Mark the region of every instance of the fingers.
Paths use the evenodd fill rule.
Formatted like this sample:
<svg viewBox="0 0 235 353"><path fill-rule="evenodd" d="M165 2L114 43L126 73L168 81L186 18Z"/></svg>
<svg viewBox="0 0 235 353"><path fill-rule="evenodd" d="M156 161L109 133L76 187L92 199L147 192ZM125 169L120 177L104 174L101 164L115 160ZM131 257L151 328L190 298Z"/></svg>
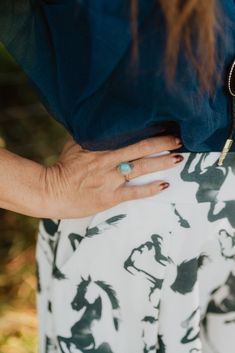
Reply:
<svg viewBox="0 0 235 353"><path fill-rule="evenodd" d="M137 177L151 173L167 169L172 168L177 165L184 160L184 158L181 154L173 153L167 153L169 154L159 156L157 157L142 158L133 162L132 163L134 167L128 176L130 180ZM123 175L117 170L117 167L116 167L111 171L110 176L113 181L115 185L120 185L124 183L125 183L125 179Z"/></svg>
<svg viewBox="0 0 235 353"><path fill-rule="evenodd" d="M156 157L142 158L131 163L135 166L134 167L130 174L130 179L150 173L151 173L171 168L175 166L182 161L183 161L184 157L181 155L174 153L169 153L169 154Z"/></svg>
<svg viewBox="0 0 235 353"><path fill-rule="evenodd" d="M119 163L133 160L141 158L151 154L168 150L173 150L178 148L182 146L182 144L179 139L173 136L169 135L167 136L161 136L149 138L143 140L137 143L112 151L108 153L109 163L112 167L119 164Z"/></svg>
<svg viewBox="0 0 235 353"><path fill-rule="evenodd" d="M168 183L163 180L158 180L147 184L135 186L129 186L125 185L120 187L116 190L116 195L117 201L118 203L126 201L139 199L156 195L169 187L169 183Z"/></svg>

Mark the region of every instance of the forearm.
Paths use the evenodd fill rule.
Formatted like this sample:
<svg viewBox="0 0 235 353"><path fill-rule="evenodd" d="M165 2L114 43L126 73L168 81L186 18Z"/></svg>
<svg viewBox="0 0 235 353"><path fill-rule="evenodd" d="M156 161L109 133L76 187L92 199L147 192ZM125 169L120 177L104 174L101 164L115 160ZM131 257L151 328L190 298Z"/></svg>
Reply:
<svg viewBox="0 0 235 353"><path fill-rule="evenodd" d="M0 149L0 207L30 216L41 218L51 218L62 219L87 217L126 201L140 199L154 195L164 190L169 183L158 179L153 182L142 185L127 186L123 177L116 169L122 161L134 161L135 165L132 174L132 178L173 167L183 158L175 153L170 153L150 158L145 158L156 153L178 149L181 145L176 137L169 135L146 139L129 146L123 147L114 151L91 151L84 149L71 138L66 143L56 163L49 167L44 166L14 154L4 149Z"/></svg>
<svg viewBox="0 0 235 353"><path fill-rule="evenodd" d="M46 197L44 188L45 168L40 164L19 156L4 149L0 149L0 208L7 209L19 213L35 217L46 217L46 211L47 207L46 202Z"/></svg>

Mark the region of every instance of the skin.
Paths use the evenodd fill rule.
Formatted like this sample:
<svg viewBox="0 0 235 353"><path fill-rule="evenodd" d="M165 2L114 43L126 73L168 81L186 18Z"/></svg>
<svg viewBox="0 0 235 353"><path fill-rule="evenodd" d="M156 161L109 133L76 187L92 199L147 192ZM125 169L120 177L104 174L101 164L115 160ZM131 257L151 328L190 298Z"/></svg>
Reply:
<svg viewBox="0 0 235 353"><path fill-rule="evenodd" d="M144 158L148 155L168 150L172 151L182 146L177 138L170 136L161 136L146 139L134 144L114 150L100 151L91 151L84 149L70 137L68 139L58 160L54 165L47 167L30 160L23 158L4 149L0 149L0 207L19 213L38 218L52 218L57 219L86 217L114 206L125 201L139 199L155 195L163 191L166 186L164 180L157 180L146 185L128 186L124 178L116 169L118 163L126 161L133 161L134 169L131 174L131 178L174 167L179 158L176 152L156 157Z"/></svg>

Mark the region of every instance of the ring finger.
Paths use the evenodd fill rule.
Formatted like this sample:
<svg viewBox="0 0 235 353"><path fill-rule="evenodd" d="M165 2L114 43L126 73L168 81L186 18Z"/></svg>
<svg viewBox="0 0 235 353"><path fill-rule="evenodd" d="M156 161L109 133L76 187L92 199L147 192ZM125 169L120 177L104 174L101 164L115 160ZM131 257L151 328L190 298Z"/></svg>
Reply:
<svg viewBox="0 0 235 353"><path fill-rule="evenodd" d="M131 172L129 173L128 178L129 180L146 174L171 168L175 166L183 160L183 156L176 153L169 153L169 154L156 157L151 157L143 158L136 160L132 161L133 168ZM121 178L120 180L121 184L124 180L125 183L125 177L119 173ZM117 169L115 173L118 173Z"/></svg>

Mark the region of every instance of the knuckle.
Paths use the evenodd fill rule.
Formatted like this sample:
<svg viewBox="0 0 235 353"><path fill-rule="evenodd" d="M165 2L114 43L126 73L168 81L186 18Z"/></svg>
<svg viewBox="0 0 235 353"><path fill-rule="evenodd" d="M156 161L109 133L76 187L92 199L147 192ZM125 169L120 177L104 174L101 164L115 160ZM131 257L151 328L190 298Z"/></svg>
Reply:
<svg viewBox="0 0 235 353"><path fill-rule="evenodd" d="M108 151L101 155L100 156L102 168L110 168L112 166L116 165L116 161L118 154L118 150L111 150L113 151Z"/></svg>
<svg viewBox="0 0 235 353"><path fill-rule="evenodd" d="M170 154L166 156L163 161L164 166L169 167L171 167L175 162L173 156Z"/></svg>
<svg viewBox="0 0 235 353"><path fill-rule="evenodd" d="M136 188L133 188L130 193L131 200L132 199L137 199L141 197L141 194L140 189Z"/></svg>
<svg viewBox="0 0 235 353"><path fill-rule="evenodd" d="M150 196L154 195L159 192L159 186L155 184L151 184L146 191L149 197Z"/></svg>
<svg viewBox="0 0 235 353"><path fill-rule="evenodd" d="M160 190L159 184L154 184L152 185L151 186L151 193L153 194L155 194L161 191Z"/></svg>
<svg viewBox="0 0 235 353"><path fill-rule="evenodd" d="M146 171L147 167L147 165L146 161L143 161L142 159L140 160L139 161L135 163L134 168L134 169L138 174L142 174Z"/></svg>
<svg viewBox="0 0 235 353"><path fill-rule="evenodd" d="M180 147L181 143L181 140L175 136L171 136L171 142L173 146Z"/></svg>
<svg viewBox="0 0 235 353"><path fill-rule="evenodd" d="M168 135L164 137L164 141L167 145L174 146L175 146L176 142L175 144L175 140L174 136L170 135Z"/></svg>
<svg viewBox="0 0 235 353"><path fill-rule="evenodd" d="M87 164L88 166L88 171L93 172L95 171L98 172L101 170L103 170L104 166L105 168L107 164L107 161L104 155L95 154L91 154L89 160Z"/></svg>
<svg viewBox="0 0 235 353"><path fill-rule="evenodd" d="M133 200L138 198L139 196L139 192L137 188L135 187L125 187L127 188L122 190L124 191L118 195L118 198L122 201Z"/></svg>

